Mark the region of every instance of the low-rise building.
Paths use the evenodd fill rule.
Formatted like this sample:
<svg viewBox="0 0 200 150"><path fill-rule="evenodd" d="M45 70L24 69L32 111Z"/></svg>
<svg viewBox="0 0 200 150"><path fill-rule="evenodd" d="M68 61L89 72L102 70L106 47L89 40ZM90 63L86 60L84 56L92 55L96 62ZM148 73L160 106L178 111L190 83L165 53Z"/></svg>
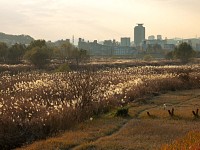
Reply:
<svg viewBox="0 0 200 150"><path fill-rule="evenodd" d="M130 47L131 46L131 42L130 37L123 37L122 36L120 45L123 47Z"/></svg>

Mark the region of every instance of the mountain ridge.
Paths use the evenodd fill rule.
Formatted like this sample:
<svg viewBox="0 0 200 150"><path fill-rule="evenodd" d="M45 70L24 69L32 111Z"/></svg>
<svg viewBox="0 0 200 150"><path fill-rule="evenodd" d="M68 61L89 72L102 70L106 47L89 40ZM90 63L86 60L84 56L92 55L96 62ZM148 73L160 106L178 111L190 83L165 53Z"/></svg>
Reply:
<svg viewBox="0 0 200 150"><path fill-rule="evenodd" d="M26 44L30 44L32 40L33 42L34 38L28 35L20 34L22 35L16 35L8 34L1 32L0 33L0 42L4 42L9 46L10 46L16 43Z"/></svg>

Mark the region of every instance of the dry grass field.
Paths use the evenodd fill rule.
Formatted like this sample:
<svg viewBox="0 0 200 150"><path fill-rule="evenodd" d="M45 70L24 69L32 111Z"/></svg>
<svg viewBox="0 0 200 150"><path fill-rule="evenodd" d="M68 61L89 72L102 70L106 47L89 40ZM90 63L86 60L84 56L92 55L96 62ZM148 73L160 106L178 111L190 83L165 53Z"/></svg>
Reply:
<svg viewBox="0 0 200 150"><path fill-rule="evenodd" d="M162 146L162 150L175 150L173 149L180 150L189 150L187 149L194 150L199 150L200 148L200 132L198 131L192 131L190 132L185 136L184 137L174 141L173 143L166 145Z"/></svg>
<svg viewBox="0 0 200 150"><path fill-rule="evenodd" d="M25 147L16 150L65 150L69 149L80 150L89 149L100 150L121 150L126 149L131 150L145 150L147 149L152 150L161 149L165 150L172 149L178 149L176 143L179 143L179 149L195 148L194 146L198 147L199 132L190 132L193 131L200 131L199 127L200 125L200 119L194 116L192 112L199 108L200 108L200 89L190 90L168 92L149 99L144 99L137 102L128 103L130 117L123 118L114 116L116 110L97 118L92 118L76 126L70 130L55 137L49 138L45 140L39 141ZM172 110L174 107L174 116L169 115L168 110ZM187 143L187 146L180 148L182 143ZM191 142L191 137L193 137L193 142ZM150 115L146 115L148 111ZM194 143L194 138L197 141ZM196 144L191 147L193 143Z"/></svg>

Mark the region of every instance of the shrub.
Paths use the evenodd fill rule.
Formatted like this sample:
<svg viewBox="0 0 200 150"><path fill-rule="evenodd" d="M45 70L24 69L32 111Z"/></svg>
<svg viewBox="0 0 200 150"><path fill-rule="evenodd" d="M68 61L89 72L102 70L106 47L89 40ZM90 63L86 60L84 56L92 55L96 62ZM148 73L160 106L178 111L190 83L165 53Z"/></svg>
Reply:
<svg viewBox="0 0 200 150"><path fill-rule="evenodd" d="M174 53L175 57L179 59L184 63L188 63L192 57L193 58L195 56L195 52L192 47L192 46L185 42L181 43L178 47L175 48Z"/></svg>
<svg viewBox="0 0 200 150"><path fill-rule="evenodd" d="M67 72L71 70L68 64L66 63L62 64L54 71L59 72Z"/></svg>
<svg viewBox="0 0 200 150"><path fill-rule="evenodd" d="M145 55L143 59L146 61L152 61L153 59L154 58L150 55Z"/></svg>
<svg viewBox="0 0 200 150"><path fill-rule="evenodd" d="M115 116L120 117L125 117L129 116L128 112L128 108L123 107L118 109L117 110Z"/></svg>
<svg viewBox="0 0 200 150"><path fill-rule="evenodd" d="M41 47L34 47L36 48L32 48L32 49L27 51L24 57L38 68L42 68L50 62L49 59L50 59L50 55L47 48L45 47L39 48Z"/></svg>

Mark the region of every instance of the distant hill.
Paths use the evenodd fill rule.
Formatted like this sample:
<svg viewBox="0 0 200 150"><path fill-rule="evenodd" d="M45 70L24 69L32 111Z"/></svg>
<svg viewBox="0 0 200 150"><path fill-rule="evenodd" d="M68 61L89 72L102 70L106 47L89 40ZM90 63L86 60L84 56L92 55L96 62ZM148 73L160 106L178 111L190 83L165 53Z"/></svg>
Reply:
<svg viewBox="0 0 200 150"><path fill-rule="evenodd" d="M0 32L0 42L4 42L7 43L8 46L10 46L16 43L27 44L31 44L29 43L35 39L28 35L11 35Z"/></svg>

